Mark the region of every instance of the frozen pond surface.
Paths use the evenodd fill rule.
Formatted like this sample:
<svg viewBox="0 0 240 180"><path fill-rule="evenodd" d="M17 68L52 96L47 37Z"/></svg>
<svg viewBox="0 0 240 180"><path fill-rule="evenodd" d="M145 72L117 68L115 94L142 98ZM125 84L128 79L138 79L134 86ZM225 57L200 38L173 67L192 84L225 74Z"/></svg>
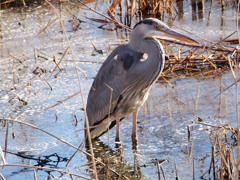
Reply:
<svg viewBox="0 0 240 180"><path fill-rule="evenodd" d="M72 96L80 91L79 77L85 103L92 82L101 64L96 62L103 62L111 51L119 44L125 43L128 37L124 30L109 31L96 28L102 24L89 20L84 17L102 18L96 14L83 8L68 4L62 6L60 13L64 23L66 34L58 20L55 12L48 4L23 10L16 8L0 10L1 15L0 48L0 117L17 120L28 123L53 134L76 146L80 144L84 138L84 134L81 130L84 126L84 114L82 110L84 106L80 94ZM197 121L199 116L206 123L217 125L229 124L236 127L236 112L235 103L236 95L235 88L231 88L219 96L215 97L222 90L234 82L231 71L217 77L211 77L191 78L185 77L168 79L174 88L164 82L159 82L154 85L149 98L139 113L138 135L139 139L137 153L133 153L131 139L131 115L121 122L121 136L124 146L123 162L132 172L136 163L139 167L139 179L158 179L155 160L168 160L161 165L167 179L174 179L176 174L174 166L177 165L178 175L181 179L193 179L193 170L197 179L207 171L210 163L211 145L208 139L209 131L208 127L200 125L194 125L192 121ZM31 155L35 158L42 158L56 153L63 158L69 158L76 150L47 135L30 127L16 123L9 123L8 142L7 148L9 152L23 152L27 155ZM181 19L177 18L168 25L174 24L173 28L180 27L212 41L222 39L236 30L236 11L228 6L222 14L221 8L216 7L212 9L211 16L207 16L207 9L203 18L192 21L191 8L188 1L184 1L184 13ZM8 180L25 179L34 179L33 170L21 167L5 167L0 169L0 173ZM90 173L86 171L88 160L84 154L77 153L68 166L69 171L89 177ZM97 155L114 150L115 128L108 133L110 138L106 134L99 139L106 145L105 149ZM11 164L37 165L37 160L28 160L7 152L6 161ZM4 149L5 145L6 125L2 122L0 128L0 146ZM50 162L46 167L64 169L66 164L64 160L55 167L56 156L52 156ZM73 27L73 15L87 22L82 22L75 31ZM105 13L102 2L88 4L99 11ZM48 172L37 170L37 179L47 179ZM92 44L103 51L103 55L95 52ZM191 140L188 141L187 125L191 130ZM74 56L72 57L66 35L69 39ZM59 173L49 172L53 176L64 178ZM207 43L197 37L192 37L202 43ZM55 65L61 60L60 67ZM115 29L110 25L106 27Z"/></svg>

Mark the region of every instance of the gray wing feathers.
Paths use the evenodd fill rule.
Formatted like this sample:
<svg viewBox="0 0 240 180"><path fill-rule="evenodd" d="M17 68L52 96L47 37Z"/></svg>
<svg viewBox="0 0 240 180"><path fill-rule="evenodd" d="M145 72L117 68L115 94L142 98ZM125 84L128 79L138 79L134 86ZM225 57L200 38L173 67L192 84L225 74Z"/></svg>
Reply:
<svg viewBox="0 0 240 180"><path fill-rule="evenodd" d="M127 48L125 44L115 49L110 55L104 63L100 69L94 81L92 86L88 97L87 108L87 113L90 126L97 124L107 116L112 113L121 95L121 94L125 87L125 83L124 83L128 68L133 64L133 62L124 65L125 59L120 59L125 57L125 55L121 55L121 52L126 52ZM131 58L128 60L133 61Z"/></svg>

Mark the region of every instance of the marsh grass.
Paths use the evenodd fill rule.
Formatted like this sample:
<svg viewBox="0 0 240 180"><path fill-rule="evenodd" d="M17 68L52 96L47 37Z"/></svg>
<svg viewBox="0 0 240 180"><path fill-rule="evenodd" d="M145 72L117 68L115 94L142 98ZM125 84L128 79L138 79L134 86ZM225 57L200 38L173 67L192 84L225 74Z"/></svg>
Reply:
<svg viewBox="0 0 240 180"><path fill-rule="evenodd" d="M239 175L239 157L237 152L238 150L238 142L239 128L234 128L228 125L220 126L222 125L213 125L201 122L195 122L196 124L200 124L204 126L212 128L209 134L209 141L211 142L212 146L211 162L208 169L201 177L203 180L207 174L208 175L212 174L213 179L232 180L238 179Z"/></svg>

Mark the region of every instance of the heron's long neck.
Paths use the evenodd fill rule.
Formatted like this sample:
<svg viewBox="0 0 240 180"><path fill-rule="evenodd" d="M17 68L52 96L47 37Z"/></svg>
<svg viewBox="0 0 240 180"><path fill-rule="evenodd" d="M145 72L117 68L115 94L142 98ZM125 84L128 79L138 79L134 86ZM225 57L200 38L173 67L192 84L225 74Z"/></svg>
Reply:
<svg viewBox="0 0 240 180"><path fill-rule="evenodd" d="M158 65L164 65L165 57L162 56L165 56L164 50L161 44L157 39L153 38L140 38L136 36L131 36L130 42L130 46L136 51L143 53L146 53L148 56L148 58L145 63L147 67L145 68L149 68L153 67L153 69L155 69L154 67Z"/></svg>
<svg viewBox="0 0 240 180"><path fill-rule="evenodd" d="M144 79L145 81L149 81L151 84L157 80L160 75L162 71L165 62L165 58L164 51L161 44L160 43L157 39L153 38L146 38L142 39L131 39L130 44L130 45L135 50L142 53L146 53L148 56L148 58L143 62L141 62L141 74L139 74L140 78Z"/></svg>
<svg viewBox="0 0 240 180"><path fill-rule="evenodd" d="M158 40L154 38L144 38L138 35L134 35L133 32L130 39L130 45L134 50L139 52L148 54L148 56L156 56L160 54L158 53L164 54L164 50L163 50L162 46ZM150 59L153 60L155 60L155 58Z"/></svg>

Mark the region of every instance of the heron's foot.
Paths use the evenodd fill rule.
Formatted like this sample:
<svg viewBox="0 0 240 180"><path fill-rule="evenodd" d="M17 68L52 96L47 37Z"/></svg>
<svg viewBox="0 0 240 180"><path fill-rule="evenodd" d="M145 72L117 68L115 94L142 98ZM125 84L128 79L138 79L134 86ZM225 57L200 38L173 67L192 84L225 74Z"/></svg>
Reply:
<svg viewBox="0 0 240 180"><path fill-rule="evenodd" d="M134 132L132 135L132 141L133 143L137 143L138 139L136 134Z"/></svg>
<svg viewBox="0 0 240 180"><path fill-rule="evenodd" d="M137 147L138 139L136 134L132 134L132 141L133 149L137 149Z"/></svg>
<svg viewBox="0 0 240 180"><path fill-rule="evenodd" d="M117 136L116 135L115 142L121 142L120 138L121 137Z"/></svg>
<svg viewBox="0 0 240 180"><path fill-rule="evenodd" d="M120 148L122 143L120 139L121 138L116 136L115 140L116 148Z"/></svg>
<svg viewBox="0 0 240 180"><path fill-rule="evenodd" d="M116 144L121 144L121 141L119 136L116 136L115 141Z"/></svg>

